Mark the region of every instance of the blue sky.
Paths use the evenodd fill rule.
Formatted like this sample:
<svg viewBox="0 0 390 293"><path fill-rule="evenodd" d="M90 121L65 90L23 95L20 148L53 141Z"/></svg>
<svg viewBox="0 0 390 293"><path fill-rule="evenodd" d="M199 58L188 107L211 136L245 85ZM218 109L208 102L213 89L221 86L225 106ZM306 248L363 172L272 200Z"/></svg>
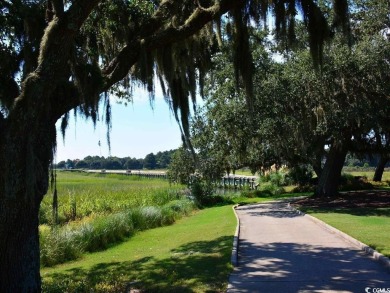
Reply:
<svg viewBox="0 0 390 293"><path fill-rule="evenodd" d="M178 148L181 144L181 137L179 127L167 104L163 99L161 94L157 92L153 110L150 105L148 95L145 91L141 90L134 91L133 103L129 103L127 106L111 101L112 111L111 156L144 158L148 154ZM82 159L89 155L96 155L106 157L110 155L108 148L106 137L106 125L102 122L97 122L95 130L92 122L80 116L77 117L77 121L71 116L65 137L65 142L59 129L60 121L57 124L57 147L56 162L68 159ZM100 139L101 146L97 145Z"/></svg>

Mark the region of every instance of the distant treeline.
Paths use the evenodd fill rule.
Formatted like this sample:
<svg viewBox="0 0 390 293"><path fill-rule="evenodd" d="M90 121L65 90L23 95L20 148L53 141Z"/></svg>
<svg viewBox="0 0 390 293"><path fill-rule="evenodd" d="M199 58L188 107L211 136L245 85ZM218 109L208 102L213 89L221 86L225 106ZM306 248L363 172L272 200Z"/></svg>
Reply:
<svg viewBox="0 0 390 293"><path fill-rule="evenodd" d="M168 150L170 151L159 152L155 154L151 153L145 156L145 158L138 158L126 157L122 158L110 156L111 157L95 156L88 156L81 160L78 159L72 160L61 161L55 166L60 169L95 169L122 170L130 169L135 170L149 169L147 170L160 169L167 169L172 157L176 150ZM379 157L378 155L364 156L359 156L348 154L344 165L350 167L376 167L378 163Z"/></svg>
<svg viewBox="0 0 390 293"><path fill-rule="evenodd" d="M348 153L345 160L344 165L344 166L351 167L376 167L378 164L380 159L380 155L376 154L364 155L356 155L349 153ZM386 167L390 167L390 160L386 165Z"/></svg>
<svg viewBox="0 0 390 293"><path fill-rule="evenodd" d="M120 158L111 156L106 158L102 156L88 156L81 160L78 159L74 160L69 159L65 161L61 161L55 165L60 169L104 169L113 170L130 169L135 170L146 169L150 170L157 169L166 169L171 162L171 158L173 154L176 150L168 150L170 151L158 152L157 154L151 153L145 156L145 158L140 159L128 157Z"/></svg>

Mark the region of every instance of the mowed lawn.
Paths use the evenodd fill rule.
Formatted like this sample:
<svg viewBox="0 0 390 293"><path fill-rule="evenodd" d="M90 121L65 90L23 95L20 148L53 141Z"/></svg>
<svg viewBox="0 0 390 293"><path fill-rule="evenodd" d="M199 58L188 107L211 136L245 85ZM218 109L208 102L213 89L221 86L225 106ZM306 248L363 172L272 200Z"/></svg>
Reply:
<svg viewBox="0 0 390 293"><path fill-rule="evenodd" d="M390 257L390 207L385 207L381 208L344 208L334 209L324 208L306 209L304 211L317 218L336 228L366 244L388 257ZM370 181L373 177L374 171L347 171L346 173L356 176L366 176ZM390 172L388 171L383 173L381 189L389 189L390 187L385 181L390 182Z"/></svg>
<svg viewBox="0 0 390 293"><path fill-rule="evenodd" d="M362 208L328 209L323 209L317 208L304 210L304 211L349 235L368 245L388 257L390 257L390 207L388 208Z"/></svg>
<svg viewBox="0 0 390 293"><path fill-rule="evenodd" d="M138 233L125 242L102 252L87 255L81 260L41 271L43 278L43 291L48 292L122 292L131 287L145 289L149 292L223 292L226 288L228 276L232 268L230 262L233 237L236 225L236 221L231 205L200 210L190 217L183 218L171 226L153 229Z"/></svg>
<svg viewBox="0 0 390 293"><path fill-rule="evenodd" d="M348 171L348 169L347 169L343 172L350 174L354 176L363 176L367 177L368 180L372 180L375 172L373 171ZM390 171L385 171L382 176L382 181L390 181Z"/></svg>

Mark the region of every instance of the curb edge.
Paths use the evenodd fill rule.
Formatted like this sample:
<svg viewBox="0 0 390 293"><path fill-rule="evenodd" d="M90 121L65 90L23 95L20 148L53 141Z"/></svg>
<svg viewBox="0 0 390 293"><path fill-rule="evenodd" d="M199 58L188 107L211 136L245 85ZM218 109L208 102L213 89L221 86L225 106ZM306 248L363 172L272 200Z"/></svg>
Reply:
<svg viewBox="0 0 390 293"><path fill-rule="evenodd" d="M346 241L353 245L357 247L364 252L373 259L381 264L390 271L390 259L366 244L360 241L328 224L319 219L314 217L299 210L293 207L288 202L288 207L296 212L301 215L306 217L313 222L332 233L337 235L342 238Z"/></svg>
<svg viewBox="0 0 390 293"><path fill-rule="evenodd" d="M240 205L237 204L232 207L234 213L236 218L237 223L233 241L233 245L231 257L231 262L234 267L236 267L238 264L238 246L240 230L240 221L235 209Z"/></svg>

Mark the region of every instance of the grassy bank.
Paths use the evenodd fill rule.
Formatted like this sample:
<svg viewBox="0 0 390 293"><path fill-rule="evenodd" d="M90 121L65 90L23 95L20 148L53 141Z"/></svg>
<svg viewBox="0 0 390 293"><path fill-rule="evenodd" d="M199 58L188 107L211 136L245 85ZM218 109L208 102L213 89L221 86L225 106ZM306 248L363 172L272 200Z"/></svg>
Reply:
<svg viewBox="0 0 390 293"><path fill-rule="evenodd" d="M193 216L181 219L175 225L153 229L137 233L128 241L102 252L85 255L82 260L42 270L43 282L43 291L50 292L122 292L131 287L145 289L149 292L221 292L226 289L227 277L231 269L230 260L232 243L236 222L231 206L222 206L200 210ZM130 285L136 281L135 285Z"/></svg>
<svg viewBox="0 0 390 293"><path fill-rule="evenodd" d="M132 208L127 211L92 217L60 227L56 227L40 226L40 250L41 266L51 266L80 258L84 253L103 250L115 244L123 241L136 232L153 228L172 224L178 219L193 212L196 207L193 201L186 199L171 202L161 207L151 206Z"/></svg>
<svg viewBox="0 0 390 293"><path fill-rule="evenodd" d="M58 224L53 226L52 202L53 198L50 194L46 195L40 210L40 230L41 266L51 266L80 258L84 253L103 250L126 239L138 231L172 224L178 219L191 213L196 207L194 202L189 199L183 192L183 186L171 186L166 180L158 179L148 179L132 176L109 174L90 174L82 172L58 172Z"/></svg>
<svg viewBox="0 0 390 293"><path fill-rule="evenodd" d="M337 209L315 208L311 208L302 210L353 237L375 249L390 258L390 208L349 208Z"/></svg>

